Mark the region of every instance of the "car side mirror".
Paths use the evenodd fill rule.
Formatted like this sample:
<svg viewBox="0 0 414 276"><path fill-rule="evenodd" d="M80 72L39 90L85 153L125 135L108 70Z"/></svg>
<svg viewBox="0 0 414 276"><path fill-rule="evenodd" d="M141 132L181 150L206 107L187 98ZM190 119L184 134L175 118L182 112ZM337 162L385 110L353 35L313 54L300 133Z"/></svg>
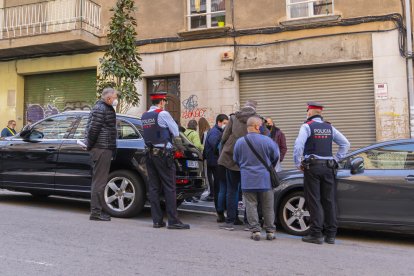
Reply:
<svg viewBox="0 0 414 276"><path fill-rule="evenodd" d="M356 174L363 173L364 171L364 161L362 157L358 157L351 160L350 165L351 169L350 170L351 174Z"/></svg>
<svg viewBox="0 0 414 276"><path fill-rule="evenodd" d="M31 128L29 127L26 128L26 126L19 134L21 138L26 139L30 136L31 130Z"/></svg>

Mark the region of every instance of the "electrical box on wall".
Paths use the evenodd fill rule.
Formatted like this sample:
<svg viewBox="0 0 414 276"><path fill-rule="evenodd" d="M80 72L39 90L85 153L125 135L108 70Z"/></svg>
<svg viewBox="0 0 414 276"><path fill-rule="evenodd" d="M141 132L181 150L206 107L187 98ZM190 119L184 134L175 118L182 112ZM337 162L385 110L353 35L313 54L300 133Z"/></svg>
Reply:
<svg viewBox="0 0 414 276"><path fill-rule="evenodd" d="M234 53L231 51L225 51L227 52L223 52L221 55L221 61L232 61L234 58Z"/></svg>

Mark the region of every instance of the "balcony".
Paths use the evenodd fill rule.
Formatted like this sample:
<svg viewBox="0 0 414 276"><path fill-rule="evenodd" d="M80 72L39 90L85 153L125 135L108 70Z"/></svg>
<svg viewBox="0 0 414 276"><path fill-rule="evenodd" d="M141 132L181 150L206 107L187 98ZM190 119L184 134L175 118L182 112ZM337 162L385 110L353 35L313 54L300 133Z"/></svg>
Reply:
<svg viewBox="0 0 414 276"><path fill-rule="evenodd" d="M53 1L46 1L38 3L4 8L0 10L0 58L35 55L44 53L69 51L85 49L96 47L100 45L100 38L103 33L101 25L101 6L90 0L55 0Z"/></svg>

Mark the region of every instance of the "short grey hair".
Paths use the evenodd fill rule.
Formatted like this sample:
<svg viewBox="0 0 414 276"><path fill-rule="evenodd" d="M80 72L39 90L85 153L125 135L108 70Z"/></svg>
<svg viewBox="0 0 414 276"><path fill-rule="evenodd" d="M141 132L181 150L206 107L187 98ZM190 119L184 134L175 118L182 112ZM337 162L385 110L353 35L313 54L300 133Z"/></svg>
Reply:
<svg viewBox="0 0 414 276"><path fill-rule="evenodd" d="M106 87L108 88L104 88L101 94L101 98L104 100L105 100L109 97L115 95L113 94L117 94L117 91L114 89L110 87Z"/></svg>
<svg viewBox="0 0 414 276"><path fill-rule="evenodd" d="M250 117L247 121L246 125L248 126L246 127L252 127L256 125L262 125L262 121L263 122L261 118L257 116L254 116Z"/></svg>

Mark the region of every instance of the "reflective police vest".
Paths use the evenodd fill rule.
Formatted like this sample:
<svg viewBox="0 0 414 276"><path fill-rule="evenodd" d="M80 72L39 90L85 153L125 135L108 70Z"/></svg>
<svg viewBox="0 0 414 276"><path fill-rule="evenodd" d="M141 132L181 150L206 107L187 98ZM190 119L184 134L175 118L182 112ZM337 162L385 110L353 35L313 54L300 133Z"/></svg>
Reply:
<svg viewBox="0 0 414 276"><path fill-rule="evenodd" d="M310 154L326 157L332 157L332 150L333 132L332 127L329 123L325 122L320 123L312 120L306 122L309 126L311 134L306 141L304 151L304 155L312 155Z"/></svg>
<svg viewBox="0 0 414 276"><path fill-rule="evenodd" d="M164 110L158 109L144 113L141 118L142 123L143 127L143 134L145 142L148 146L153 146L158 144L162 144L166 145L168 142L172 143L171 135L168 128L161 127L158 123L158 119L159 113Z"/></svg>

